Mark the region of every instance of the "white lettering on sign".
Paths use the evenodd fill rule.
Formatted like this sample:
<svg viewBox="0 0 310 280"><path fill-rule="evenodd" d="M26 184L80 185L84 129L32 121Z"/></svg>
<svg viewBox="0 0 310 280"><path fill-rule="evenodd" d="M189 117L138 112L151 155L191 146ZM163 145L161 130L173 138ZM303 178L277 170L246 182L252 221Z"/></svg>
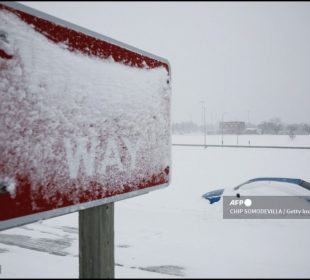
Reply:
<svg viewBox="0 0 310 280"><path fill-rule="evenodd" d="M96 148L98 153L98 142L96 138L92 138L89 144L85 139L79 139L74 142L68 139L64 139L64 144L68 166L69 171L69 175L71 179L76 179L78 175L79 169L82 162L87 176L93 176L95 170L96 160ZM108 138L106 146L105 151L103 151L104 158L97 167L97 172L104 174L106 173L108 168L116 168L120 171L124 171L124 167L122 162L121 157L117 143L113 138ZM127 138L121 138L127 150L130 157L130 168L134 169L136 162L136 156L138 149L139 141L134 147Z"/></svg>
<svg viewBox="0 0 310 280"><path fill-rule="evenodd" d="M70 178L76 178L77 176L81 160L83 161L87 177L88 176L92 176L94 169L95 153L95 149L97 145L97 141L94 137L91 141L90 147L91 148L87 149L87 144L85 139L78 139L76 145L71 145L71 143L69 139L65 139L64 142L66 152ZM71 146L76 146L75 152L74 150L73 152L73 147Z"/></svg>
<svg viewBox="0 0 310 280"><path fill-rule="evenodd" d="M131 157L131 169L134 169L136 164L136 156L140 141L141 140L138 140L135 146L132 146L129 140L125 138L123 138L123 140L125 144L128 149L129 153Z"/></svg>
<svg viewBox="0 0 310 280"><path fill-rule="evenodd" d="M115 166L120 170L118 171L123 171L123 167L120 156L118 148L114 140L112 139L108 139L107 147L105 153L104 159L101 166L101 173L105 174L108 166Z"/></svg>

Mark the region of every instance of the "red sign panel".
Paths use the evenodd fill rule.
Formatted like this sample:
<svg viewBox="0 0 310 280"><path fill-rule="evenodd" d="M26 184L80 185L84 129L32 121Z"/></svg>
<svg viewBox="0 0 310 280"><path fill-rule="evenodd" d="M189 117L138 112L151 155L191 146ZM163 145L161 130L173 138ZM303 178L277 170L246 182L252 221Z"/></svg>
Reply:
<svg viewBox="0 0 310 280"><path fill-rule="evenodd" d="M0 230L19 225L138 195L168 185L170 176L169 172L171 147L170 142L170 71L168 62L160 58L16 3L0 4Z"/></svg>

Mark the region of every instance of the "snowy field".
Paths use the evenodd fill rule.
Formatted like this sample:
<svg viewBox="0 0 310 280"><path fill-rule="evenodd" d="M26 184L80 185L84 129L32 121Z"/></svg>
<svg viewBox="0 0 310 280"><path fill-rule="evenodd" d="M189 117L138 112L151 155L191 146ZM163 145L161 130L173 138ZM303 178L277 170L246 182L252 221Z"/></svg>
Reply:
<svg viewBox="0 0 310 280"><path fill-rule="evenodd" d="M294 177L310 181L310 150L252 149L184 147L172 147L172 183L168 188L145 195L116 203L115 226L116 277L137 278L198 277L310 277L310 241L309 237L310 220L222 220L219 204L210 206L201 196L205 192L223 187L231 187L251 178L261 176L284 177ZM1 277L9 278L18 277L50 278L69 277L78 277L78 214L72 214L0 232L0 253ZM251 145L287 145L310 146L310 136L297 136L293 141L287 136L251 136ZM173 143L203 143L203 136L183 136L173 136ZM233 144L235 137L224 135L224 144ZM239 136L239 144L248 141L247 136ZM218 141L215 136L208 136L207 141Z"/></svg>
<svg viewBox="0 0 310 280"><path fill-rule="evenodd" d="M223 141L224 145L240 145L263 146L285 146L310 147L310 139L309 135L296 135L294 139L290 139L288 135L238 135L223 135ZM203 134L194 134L190 135L174 135L173 139L173 143L178 144L204 144L204 138ZM213 145L222 145L222 135L207 135L206 140L206 144Z"/></svg>

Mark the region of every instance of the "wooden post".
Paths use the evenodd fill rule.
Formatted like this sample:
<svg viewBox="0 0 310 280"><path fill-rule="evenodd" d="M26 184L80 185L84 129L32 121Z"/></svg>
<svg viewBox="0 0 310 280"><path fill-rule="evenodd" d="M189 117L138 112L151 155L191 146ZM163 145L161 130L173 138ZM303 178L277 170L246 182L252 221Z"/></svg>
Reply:
<svg viewBox="0 0 310 280"><path fill-rule="evenodd" d="M79 278L115 278L114 263L114 203L107 204L79 211Z"/></svg>

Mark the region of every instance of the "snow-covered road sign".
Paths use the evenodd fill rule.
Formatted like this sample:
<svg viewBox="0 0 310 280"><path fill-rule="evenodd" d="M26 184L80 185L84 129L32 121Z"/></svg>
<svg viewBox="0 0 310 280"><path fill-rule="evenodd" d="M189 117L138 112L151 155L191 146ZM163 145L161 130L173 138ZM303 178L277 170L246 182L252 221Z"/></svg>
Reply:
<svg viewBox="0 0 310 280"><path fill-rule="evenodd" d="M16 3L4 2L0 6L0 230L46 218L52 217L146 193L168 185L170 178L171 137L170 132L170 69L168 61L88 30Z"/></svg>

